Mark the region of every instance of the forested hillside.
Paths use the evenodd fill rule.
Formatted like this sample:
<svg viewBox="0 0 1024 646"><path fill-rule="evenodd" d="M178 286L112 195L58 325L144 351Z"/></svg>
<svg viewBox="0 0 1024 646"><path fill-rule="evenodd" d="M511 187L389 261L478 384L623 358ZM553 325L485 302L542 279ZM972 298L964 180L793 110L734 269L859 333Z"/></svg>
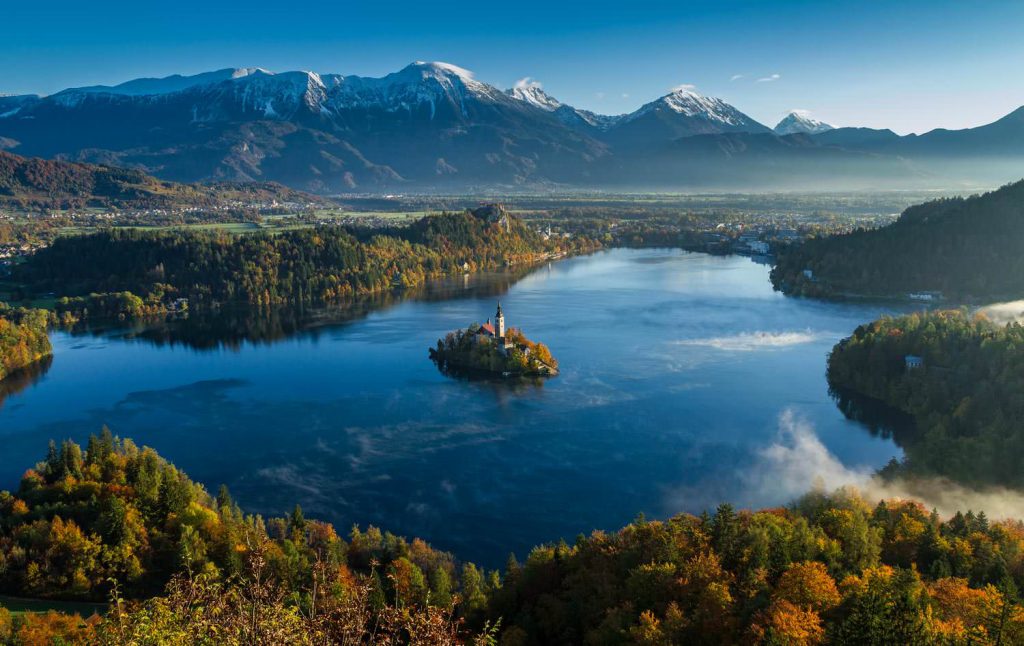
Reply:
<svg viewBox="0 0 1024 646"><path fill-rule="evenodd" d="M937 200L908 208L894 224L883 228L812 240L779 253L776 265L771 274L773 285L786 293L813 296L875 295L889 296L921 291L940 291L944 296L962 299L1010 300L1024 295L1024 180L980 196Z"/></svg>
<svg viewBox="0 0 1024 646"><path fill-rule="evenodd" d="M828 358L828 377L831 387L850 390L881 401L914 417L916 430L904 444L908 468L915 472L944 475L963 483L1024 487L1024 470L1019 456L1024 455L1024 399L1024 327L1016 323L998 327L981 317L971 317L962 311L944 311L883 319L858 327L852 336L837 344ZM907 356L920 357L922 366L908 367Z"/></svg>
<svg viewBox="0 0 1024 646"><path fill-rule="evenodd" d="M27 643L51 643L47 633L69 632L71 643L130 643L129 634L148 643L194 643L231 630L253 635L251 623L242 618L259 606L259 630L267 629L259 643L317 643L346 635L358 640L419 631L427 635L449 635L456 627L450 619L453 592L463 590L466 609L481 605L488 584L483 574L469 563L458 570L452 556L434 550L421 541L408 542L372 527L365 531L353 529L347 541L339 537L331 525L304 518L298 506L285 518L265 519L243 513L223 487L215 498L152 450L118 438L106 430L91 437L85 449L70 441L50 445L44 461L25 472L17 492L0 492L0 592L21 596L69 599L105 599L112 595L131 600L147 599L168 587L168 594L102 625L100 635L88 626L44 616L23 618L24 625L14 627L13 644L22 630L36 639ZM0 644L12 638L0 615ZM228 637L218 643L253 643Z"/></svg>
<svg viewBox="0 0 1024 646"><path fill-rule="evenodd" d="M596 247L594 243L584 238L547 240L499 207L484 207L475 211L432 216L411 227L360 239L347 229L331 226L273 234L233 235L215 232L179 231L160 232L116 229L85 236L60 238L19 267L16 277L37 291L50 291L69 296L129 291L147 300L186 296L195 304L238 301L259 304L320 302L418 284L431 277L509 266Z"/></svg>
<svg viewBox="0 0 1024 646"><path fill-rule="evenodd" d="M4 592L33 596L99 598L110 592L118 601L107 617L85 623L55 615L23 616L10 623L0 616L0 643L50 643L57 636L69 643L196 643L217 634L218 643L543 644L1019 644L1024 640L1024 613L1016 590L1024 581L1024 525L1019 521L990 522L983 513L958 514L946 521L913 502L867 502L851 491L809 494L790 507L748 513L722 504L713 515L680 515L666 521L638 520L621 530L535 548L521 564L511 557L504 572L486 573L416 539L410 542L372 528L341 538L331 525L305 518L297 506L285 519L245 515L224 488L214 497L152 451L102 431L84 449L70 442L51 446L44 460L26 472L17 492L0 494L0 583Z"/></svg>
<svg viewBox="0 0 1024 646"><path fill-rule="evenodd" d="M0 302L0 382L13 373L24 369L50 355L53 351L47 334L48 316L47 311L18 308L11 308Z"/></svg>
<svg viewBox="0 0 1024 646"><path fill-rule="evenodd" d="M87 207L152 209L177 207L209 207L233 201L318 202L322 200L274 183L257 183L183 184L159 180L140 171L115 167L22 157L0 150L0 206L62 209Z"/></svg>

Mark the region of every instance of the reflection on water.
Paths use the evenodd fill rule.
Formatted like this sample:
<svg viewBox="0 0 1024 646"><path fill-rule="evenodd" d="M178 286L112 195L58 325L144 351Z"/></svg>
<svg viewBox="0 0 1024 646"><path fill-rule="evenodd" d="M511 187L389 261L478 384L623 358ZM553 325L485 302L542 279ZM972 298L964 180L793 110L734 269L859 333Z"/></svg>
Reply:
<svg viewBox="0 0 1024 646"><path fill-rule="evenodd" d="M829 384L829 393L844 416L861 424L873 435L894 440L897 445L905 447L916 438L916 423L912 416L883 402L848 389Z"/></svg>
<svg viewBox="0 0 1024 646"><path fill-rule="evenodd" d="M4 379L0 381L0 408L2 408L5 400L10 396L18 393L37 383L46 373L54 361L51 355L46 357L10 374Z"/></svg>
<svg viewBox="0 0 1024 646"><path fill-rule="evenodd" d="M233 305L135 321L130 323L107 321L86 321L75 327L72 333L147 342L160 346L182 345L196 350L239 349L246 344L270 344L301 333L316 337L323 326L334 329L405 301L437 302L463 298L499 297L518 280L537 267L524 267L500 273L484 273L434 281L417 287L369 295L330 305L318 306L305 305L260 307L240 305Z"/></svg>
<svg viewBox="0 0 1024 646"><path fill-rule="evenodd" d="M540 389L545 381L542 377L517 375L504 376L487 371L452 365L436 360L432 360L437 367L439 373L449 378L466 382L488 386L496 392L522 394L532 389Z"/></svg>
<svg viewBox="0 0 1024 646"><path fill-rule="evenodd" d="M49 438L84 440L105 423L116 433L153 447L213 491L223 482L246 509L266 515L287 513L297 502L311 516L331 521L343 532L354 523L373 524L429 542L490 567L501 565L510 550L522 555L534 544L597 529L616 529L642 512L659 518L681 511L699 512L709 500L730 500L739 505L784 503L789 493L752 489L742 471L779 442L780 414L790 410L834 462L855 469L876 469L902 453L891 440L863 432L861 424L844 417L830 397L824 375L825 355L838 340L884 311L863 303L825 303L784 297L772 291L765 266L743 259L643 248L603 252L510 275L468 277L334 308L271 310L227 309L158 324L54 334L55 360L43 379L8 398L0 414L0 488L15 487L23 470L43 456ZM453 378L440 373L426 351L445 333L491 315L499 295L508 323L549 346L560 363L560 375L539 386Z"/></svg>

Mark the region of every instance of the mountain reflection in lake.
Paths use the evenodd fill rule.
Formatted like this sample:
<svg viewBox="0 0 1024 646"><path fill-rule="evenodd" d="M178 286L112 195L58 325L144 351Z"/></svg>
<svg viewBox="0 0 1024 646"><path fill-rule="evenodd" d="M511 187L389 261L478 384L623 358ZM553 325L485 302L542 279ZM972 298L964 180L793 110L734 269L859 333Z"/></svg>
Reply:
<svg viewBox="0 0 1024 646"><path fill-rule="evenodd" d="M465 277L408 293L368 299L344 307L264 311L224 310L160 324L54 334L54 364L35 384L9 396L0 414L5 453L0 465L0 488L14 487L24 469L44 456L49 438L82 440L106 423L116 433L151 446L212 490L224 482L247 511L281 515L300 502L307 515L333 521L342 533L353 524L375 524L492 566L502 563L511 549L522 555L535 543L623 525L641 512L658 518L728 499L739 505L782 504L787 494L762 486L751 492L745 473L763 467L765 451L780 442L779 417L787 411L812 426L820 443L846 467L877 468L902 452L887 438L870 434L835 408L825 381L825 356L835 342L882 312L876 306L789 299L770 290L767 267L739 257L715 257L672 250L620 250L567 260L517 275ZM537 387L450 378L439 371L426 352L444 333L490 316L499 295L509 324L549 346L560 362L561 374Z"/></svg>

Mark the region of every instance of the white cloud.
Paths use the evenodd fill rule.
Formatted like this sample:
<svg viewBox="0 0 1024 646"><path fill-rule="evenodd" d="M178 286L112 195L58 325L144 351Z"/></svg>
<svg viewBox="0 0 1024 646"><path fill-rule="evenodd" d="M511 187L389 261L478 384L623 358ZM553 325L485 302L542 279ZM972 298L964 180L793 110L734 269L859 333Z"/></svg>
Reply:
<svg viewBox="0 0 1024 646"><path fill-rule="evenodd" d="M520 79L516 81L514 87L518 89L529 89L533 88L540 89L542 88L542 84L538 81L532 78L527 76Z"/></svg>
<svg viewBox="0 0 1024 646"><path fill-rule="evenodd" d="M1009 302L997 303L980 308L978 312L997 324L1002 325L1013 322L1020 322L1024 321L1024 301L1013 301Z"/></svg>
<svg viewBox="0 0 1024 646"><path fill-rule="evenodd" d="M622 93L621 96L622 99L628 99L630 95L627 93Z"/></svg>
<svg viewBox="0 0 1024 646"><path fill-rule="evenodd" d="M940 477L922 477L884 481L875 475L871 466L846 466L821 441L812 425L787 408L779 417L778 433L774 442L758 451L754 462L736 470L736 480L741 484L742 494L727 494L702 484L673 492L667 502L677 509L681 507L693 509L697 504L709 509L726 500L747 508L761 508L790 502L813 490L831 491L846 488L857 490L869 504L885 499L917 500L947 518L957 511L982 510L992 519L1018 519L1024 517L1024 492L998 487L974 490Z"/></svg>
<svg viewBox="0 0 1024 646"><path fill-rule="evenodd" d="M768 76L759 78L757 80L758 83L767 82L772 82L777 80L781 78L781 74L775 73Z"/></svg>
<svg viewBox="0 0 1024 646"><path fill-rule="evenodd" d="M670 89L671 92L693 92L697 91L696 85L691 84L680 84Z"/></svg>
<svg viewBox="0 0 1024 646"><path fill-rule="evenodd" d="M744 78L746 76L743 74L735 74L730 77L730 81L736 81Z"/></svg>
<svg viewBox="0 0 1024 646"><path fill-rule="evenodd" d="M792 410L787 409L780 415L778 436L775 442L759 451L758 462L747 477L747 490L775 500L792 500L810 491L815 483L820 480L830 489L848 486L864 487L872 477L872 471L869 467L853 468L843 465L820 440L811 424L797 417ZM761 504L773 504L766 500Z"/></svg>
<svg viewBox="0 0 1024 646"><path fill-rule="evenodd" d="M752 332L746 332L730 336L700 338L677 341L677 345L712 348L721 351L744 352L759 350L772 349L813 342L821 338L822 334L807 331L771 332L758 331Z"/></svg>
<svg viewBox="0 0 1024 646"><path fill-rule="evenodd" d="M595 96L597 99L604 99L606 95L605 96L605 92L597 92L596 91Z"/></svg>

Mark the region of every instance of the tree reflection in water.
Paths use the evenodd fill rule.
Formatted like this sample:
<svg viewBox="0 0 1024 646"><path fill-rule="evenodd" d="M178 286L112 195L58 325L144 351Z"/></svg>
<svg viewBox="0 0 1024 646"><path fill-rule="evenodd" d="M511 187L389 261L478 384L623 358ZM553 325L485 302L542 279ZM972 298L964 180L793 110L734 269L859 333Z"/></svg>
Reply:
<svg viewBox="0 0 1024 646"><path fill-rule="evenodd" d="M2 408L5 400L11 395L21 392L37 383L46 373L52 365L53 357L47 356L38 361L10 374L4 379L0 381L0 408Z"/></svg>
<svg viewBox="0 0 1024 646"><path fill-rule="evenodd" d="M904 450L915 441L917 435L915 422L912 416L881 401L848 389L830 385L829 394L845 417L864 425L871 435L891 439Z"/></svg>
<svg viewBox="0 0 1024 646"><path fill-rule="evenodd" d="M119 321L86 321L71 330L73 334L108 336L166 346L182 345L198 351L237 350L246 344L270 344L300 334L316 337L322 327L333 328L363 319L371 313L389 308L405 301L437 301L502 296L515 282L538 267L530 266L504 272L468 275L435 281L413 288L360 297L332 304L261 307L237 304L127 322Z"/></svg>

